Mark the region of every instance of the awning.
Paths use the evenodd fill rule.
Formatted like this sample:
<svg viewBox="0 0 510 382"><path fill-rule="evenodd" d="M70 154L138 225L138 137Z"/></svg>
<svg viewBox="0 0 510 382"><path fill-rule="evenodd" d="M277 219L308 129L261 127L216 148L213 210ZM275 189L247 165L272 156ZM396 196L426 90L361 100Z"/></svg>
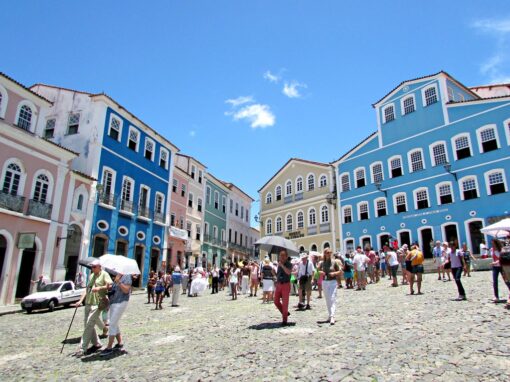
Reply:
<svg viewBox="0 0 510 382"><path fill-rule="evenodd" d="M186 241L188 240L188 234L186 230L180 229L176 227L171 226L169 229L169 232L170 236Z"/></svg>

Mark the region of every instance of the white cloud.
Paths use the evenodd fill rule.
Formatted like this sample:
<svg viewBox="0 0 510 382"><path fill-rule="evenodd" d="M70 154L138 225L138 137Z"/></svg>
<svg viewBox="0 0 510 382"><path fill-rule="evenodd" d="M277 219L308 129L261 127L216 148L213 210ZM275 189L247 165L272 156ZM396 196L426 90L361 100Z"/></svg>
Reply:
<svg viewBox="0 0 510 382"><path fill-rule="evenodd" d="M498 20L490 19L484 19L475 21L472 25L475 28L487 32L492 32L502 34L510 33L510 18L506 19L502 19Z"/></svg>
<svg viewBox="0 0 510 382"><path fill-rule="evenodd" d="M196 131L195 130L191 130L189 133L190 138L191 137L195 137L196 135Z"/></svg>
<svg viewBox="0 0 510 382"><path fill-rule="evenodd" d="M271 73L269 70L264 73L263 77L270 82L274 83L278 83L280 81L281 77L278 75Z"/></svg>
<svg viewBox="0 0 510 382"><path fill-rule="evenodd" d="M231 104L232 107L236 107L247 103L251 103L255 101L254 100L252 96L240 96L240 97L233 99L227 99L225 102L229 104Z"/></svg>
<svg viewBox="0 0 510 382"><path fill-rule="evenodd" d="M234 112L227 112L226 115L232 115L233 119L237 121L242 120L249 122L252 128L264 128L272 126L275 124L275 116L272 112L269 106L264 104L253 104L244 106L240 109Z"/></svg>
<svg viewBox="0 0 510 382"><path fill-rule="evenodd" d="M305 84L303 84L296 81L292 81L289 83L290 82L285 82L282 92L285 95L290 98L299 98L302 96L298 88L305 88L308 86Z"/></svg>

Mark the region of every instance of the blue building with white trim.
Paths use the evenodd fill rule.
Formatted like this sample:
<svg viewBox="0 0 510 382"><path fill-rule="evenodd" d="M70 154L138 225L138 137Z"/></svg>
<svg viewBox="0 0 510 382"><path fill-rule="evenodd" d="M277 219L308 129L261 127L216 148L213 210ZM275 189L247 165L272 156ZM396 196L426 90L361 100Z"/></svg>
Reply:
<svg viewBox="0 0 510 382"><path fill-rule="evenodd" d="M507 177L510 173L510 86L504 85L489 87L469 88L443 71L436 74L403 82L373 105L376 112L377 130L334 163L339 197L340 243L341 251L349 251L359 245L380 249L385 242L396 239L400 245L418 242L427 256L431 257L430 244L432 240L453 242L458 245L465 241L475 254L479 252L479 243L485 238L480 229L503 216L510 215L510 197Z"/></svg>

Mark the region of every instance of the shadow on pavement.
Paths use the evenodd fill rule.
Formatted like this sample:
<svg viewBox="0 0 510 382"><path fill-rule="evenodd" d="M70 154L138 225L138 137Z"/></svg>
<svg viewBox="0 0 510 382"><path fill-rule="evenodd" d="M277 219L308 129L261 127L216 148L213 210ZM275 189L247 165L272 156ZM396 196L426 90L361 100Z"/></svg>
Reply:
<svg viewBox="0 0 510 382"><path fill-rule="evenodd" d="M99 352L92 355L81 358L81 361L85 363L88 362L103 361L107 361L118 357L124 355L128 355L127 351L114 351L114 352L106 356L100 356Z"/></svg>
<svg viewBox="0 0 510 382"><path fill-rule="evenodd" d="M60 342L63 344L65 343L66 344L75 344L80 343L81 337L78 337L74 338L69 338L64 341Z"/></svg>
<svg viewBox="0 0 510 382"><path fill-rule="evenodd" d="M263 330L276 329L284 327L281 323L277 322L272 322L268 323L263 323L249 326L248 329L255 330ZM286 324L288 325L286 326L295 326L296 324L292 322L290 322Z"/></svg>

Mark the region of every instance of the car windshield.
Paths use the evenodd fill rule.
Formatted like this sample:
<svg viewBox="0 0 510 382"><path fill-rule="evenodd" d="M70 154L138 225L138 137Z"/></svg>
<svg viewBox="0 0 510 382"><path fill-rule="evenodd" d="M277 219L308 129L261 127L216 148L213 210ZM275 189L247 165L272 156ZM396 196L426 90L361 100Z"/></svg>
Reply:
<svg viewBox="0 0 510 382"><path fill-rule="evenodd" d="M61 283L51 283L46 285L45 285L41 291L41 292L45 292L58 290L58 288L63 284Z"/></svg>

